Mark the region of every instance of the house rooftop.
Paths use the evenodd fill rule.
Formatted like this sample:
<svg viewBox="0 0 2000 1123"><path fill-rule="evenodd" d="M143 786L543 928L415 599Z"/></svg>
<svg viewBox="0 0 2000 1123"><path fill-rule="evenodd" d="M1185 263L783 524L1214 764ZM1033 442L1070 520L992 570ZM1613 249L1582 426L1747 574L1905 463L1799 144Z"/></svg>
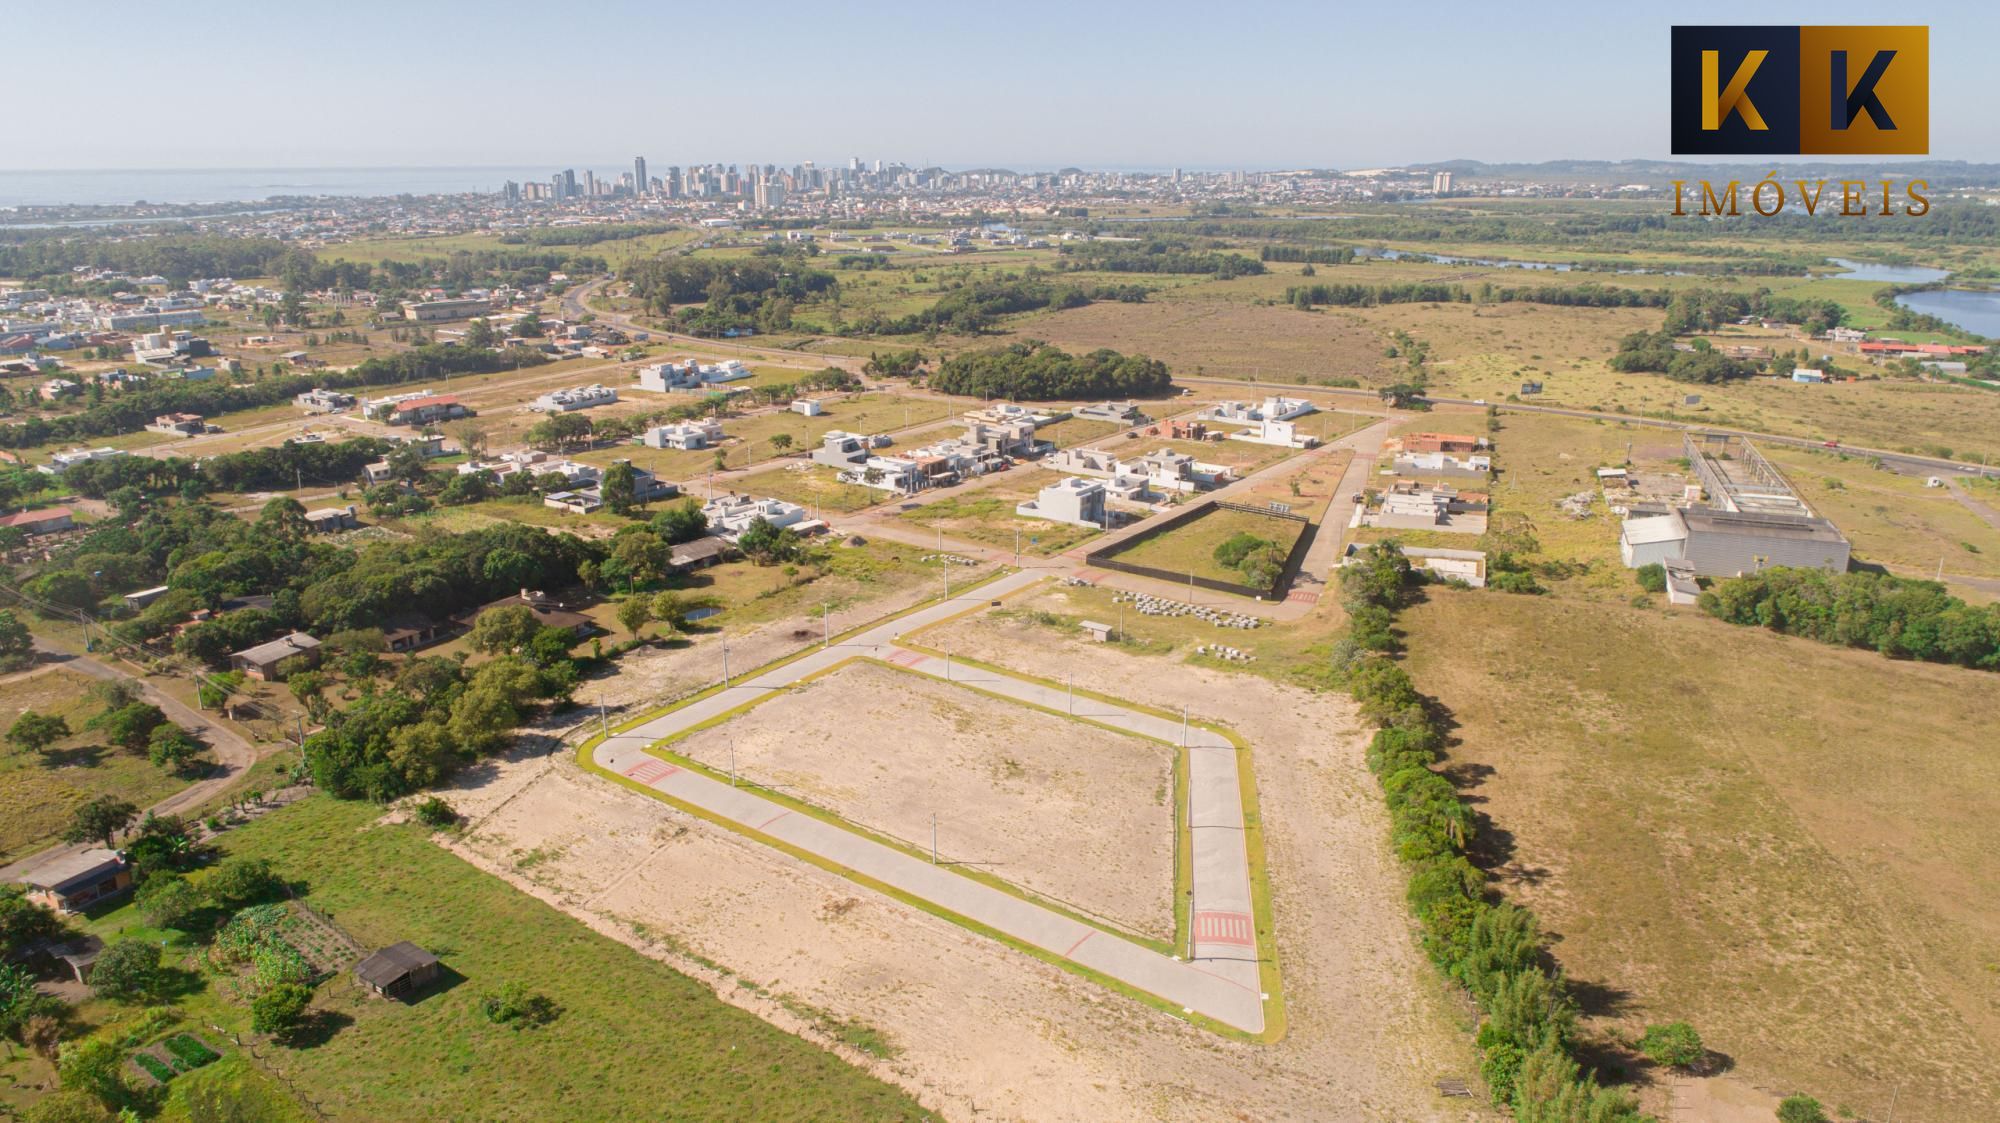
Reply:
<svg viewBox="0 0 2000 1123"><path fill-rule="evenodd" d="M320 645L320 641L302 632L294 632L286 636L234 653L234 657L261 664L270 663L317 649Z"/></svg>
<svg viewBox="0 0 2000 1123"><path fill-rule="evenodd" d="M81 851L65 854L43 864L32 872L23 876L20 880L32 886L60 893L81 885L99 880L108 872L123 868L127 863L113 851L102 848L90 848Z"/></svg>
<svg viewBox="0 0 2000 1123"><path fill-rule="evenodd" d="M380 950L362 960L355 968L356 975L363 983L378 989L387 987L414 971L435 965L439 962L435 956L409 941L403 941Z"/></svg>

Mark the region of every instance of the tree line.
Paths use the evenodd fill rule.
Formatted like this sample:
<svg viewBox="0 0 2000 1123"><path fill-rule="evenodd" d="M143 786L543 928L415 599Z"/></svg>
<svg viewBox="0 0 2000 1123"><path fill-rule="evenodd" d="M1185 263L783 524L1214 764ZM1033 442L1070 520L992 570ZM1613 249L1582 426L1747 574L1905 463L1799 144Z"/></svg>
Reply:
<svg viewBox="0 0 2000 1123"><path fill-rule="evenodd" d="M1336 647L1334 669L1376 731L1366 751L1367 763L1379 782L1390 813L1393 846L1408 876L1406 899L1420 925L1422 949L1439 971L1466 991L1481 1013L1476 1040L1482 1056L1481 1070L1493 1103L1532 1123L1642 1123L1635 1100L1624 1091L1600 1086L1577 1062L1577 1006L1548 952L1548 941L1533 913L1490 893L1485 874L1468 859L1478 817L1438 767L1448 740L1435 703L1418 690L1393 655L1398 646L1394 616L1407 604L1419 577L1394 541L1369 545L1358 564L1343 568L1341 586L1351 623L1349 636Z"/></svg>
<svg viewBox="0 0 2000 1123"><path fill-rule="evenodd" d="M912 334L948 331L963 334L977 334L990 329L1002 316L1047 309L1066 310L1105 300L1136 303L1145 301L1148 289L1140 285L1065 285L1051 282L1031 272L1030 276L971 282L954 289L939 298L930 308L893 320L874 313L846 325L850 334Z"/></svg>
<svg viewBox="0 0 2000 1123"><path fill-rule="evenodd" d="M1261 261L1315 264L1349 264L1357 258L1357 251L1351 246L1298 246L1275 244L1266 244L1260 247L1259 257Z"/></svg>
<svg viewBox="0 0 2000 1123"><path fill-rule="evenodd" d="M1266 271L1260 261L1238 253L1198 249L1184 242L1155 240L1141 243L1097 241L1065 244L1060 251L1059 267L1065 270L1209 275L1219 279L1261 274Z"/></svg>
<svg viewBox="0 0 2000 1123"><path fill-rule="evenodd" d="M1164 362L1104 349L1076 357L1042 341L1027 341L1000 348L961 354L946 360L929 377L929 386L945 393L972 397L1042 400L1159 396L1171 387L1171 376Z"/></svg>

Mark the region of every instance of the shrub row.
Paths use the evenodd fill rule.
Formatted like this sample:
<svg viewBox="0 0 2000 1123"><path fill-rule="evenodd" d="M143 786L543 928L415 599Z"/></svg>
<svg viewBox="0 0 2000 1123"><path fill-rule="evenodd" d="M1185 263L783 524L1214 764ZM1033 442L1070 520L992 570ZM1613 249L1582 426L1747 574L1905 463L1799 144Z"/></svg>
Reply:
<svg viewBox="0 0 2000 1123"><path fill-rule="evenodd" d="M1376 543L1342 574L1343 595L1353 623L1349 638L1336 652L1336 668L1368 721L1378 728L1367 749L1367 765L1377 777L1391 816L1392 844L1408 876L1406 899L1420 925L1422 949L1438 970L1464 988L1482 1013L1478 1035L1483 1075L1495 1106L1511 1107L1518 1120L1540 1123L1632 1123L1643 1118L1627 1092L1602 1087L1581 1070L1573 1055L1576 1007L1546 951L1546 943L1532 912L1489 895L1485 874L1466 857L1476 831L1476 817L1449 779L1437 770L1446 741L1433 704L1390 656L1397 644L1393 622L1419 578L1395 542Z"/></svg>

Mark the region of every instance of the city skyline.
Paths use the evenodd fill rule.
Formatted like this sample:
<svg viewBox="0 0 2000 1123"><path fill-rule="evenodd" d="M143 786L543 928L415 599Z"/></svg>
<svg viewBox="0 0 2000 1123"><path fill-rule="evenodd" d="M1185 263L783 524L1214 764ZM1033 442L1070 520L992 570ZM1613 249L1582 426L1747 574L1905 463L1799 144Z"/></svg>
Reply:
<svg viewBox="0 0 2000 1123"><path fill-rule="evenodd" d="M963 13L885 6L860 19L781 2L770 12L787 33L691 70L669 64L658 83L594 84L593 44L614 28L621 51L678 43L735 46L749 32L721 11L609 4L576 30L572 67L546 88L509 75L498 60L517 56L540 13L518 3L392 11L403 32L388 44L316 34L304 14L226 1L202 8L245 29L229 60L230 111L244 128L193 132L172 128L178 102L198 111L199 89L159 99L148 69L161 55L202 59L206 19L148 29L146 36L95 45L96 81L77 83L73 61L56 52L30 53L19 62L25 87L58 92L67 111L18 121L16 170L573 166L576 152L604 153L600 168L745 147L830 162L859 150L919 166L1106 170L1350 168L1470 159L1491 162L1667 158L1666 32L1676 22L1742 22L1741 9L1702 3L1660 14L1565 4L1533 21L1488 8L1344 11L1284 4L1259 6L1226 25L1191 24L1195 10L1118 5L1021 13L1015 30ZM1986 8L1953 3L1920 15L1932 22L1933 158L2000 161L2000 126L1981 111L1979 43L1992 41L2000 20ZM1863 4L1782 4L1756 12L1758 21L1878 22L1883 16ZM15 16L24 42L59 40L62 30L53 11L31 9ZM340 112L314 112L320 94L294 93L301 74L336 82ZM140 109L161 128L83 129L77 121L131 119ZM406 65L396 41L437 44ZM401 116L413 127L383 130L381 121ZM387 70L395 83L356 79ZM457 103L503 107L459 112Z"/></svg>

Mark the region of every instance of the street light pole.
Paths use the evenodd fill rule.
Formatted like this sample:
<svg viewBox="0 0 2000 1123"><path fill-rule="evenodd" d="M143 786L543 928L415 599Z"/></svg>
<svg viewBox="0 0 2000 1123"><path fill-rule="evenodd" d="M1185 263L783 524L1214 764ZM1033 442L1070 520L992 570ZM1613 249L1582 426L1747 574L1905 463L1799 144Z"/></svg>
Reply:
<svg viewBox="0 0 2000 1123"><path fill-rule="evenodd" d="M830 646L830 602L823 602L823 649Z"/></svg>
<svg viewBox="0 0 2000 1123"><path fill-rule="evenodd" d="M726 637L726 633L721 639L722 658L725 689L730 685L730 678Z"/></svg>

